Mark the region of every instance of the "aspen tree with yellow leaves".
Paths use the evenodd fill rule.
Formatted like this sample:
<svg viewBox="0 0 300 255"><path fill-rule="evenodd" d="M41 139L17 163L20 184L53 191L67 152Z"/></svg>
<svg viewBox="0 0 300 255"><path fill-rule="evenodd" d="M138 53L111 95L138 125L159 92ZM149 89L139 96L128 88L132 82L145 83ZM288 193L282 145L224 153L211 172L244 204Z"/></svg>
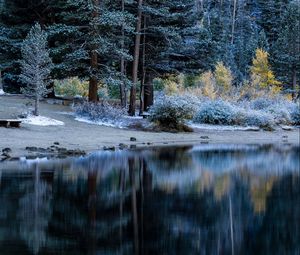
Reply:
<svg viewBox="0 0 300 255"><path fill-rule="evenodd" d="M269 55L268 52L258 48L256 51L255 57L253 59L252 65L250 69L251 73L252 81L253 85L257 84L260 88L265 89L265 88L270 89L275 92L276 91L280 92L280 87L281 83L277 80L276 79L268 60Z"/></svg>

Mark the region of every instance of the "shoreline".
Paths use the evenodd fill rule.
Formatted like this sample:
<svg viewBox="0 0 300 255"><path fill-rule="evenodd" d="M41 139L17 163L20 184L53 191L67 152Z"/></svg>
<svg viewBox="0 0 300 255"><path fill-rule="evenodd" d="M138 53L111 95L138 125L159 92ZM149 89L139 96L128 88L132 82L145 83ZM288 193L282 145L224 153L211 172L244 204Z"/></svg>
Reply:
<svg viewBox="0 0 300 255"><path fill-rule="evenodd" d="M38 157L42 155L58 157L61 155L70 156L81 156L80 151L84 151L87 155L99 151L112 151L132 149L141 149L167 147L180 146L191 146L205 144L258 145L269 144L290 145L299 146L300 135L299 134L300 130L288 131L219 131L203 130L192 133L156 133L139 131L121 130L115 128L99 127L105 129L104 133L112 135L110 141L106 140L110 137L94 138L88 135L84 141L73 135L69 135L63 138L57 134L57 136L49 134L46 138L42 139L38 137L31 137L34 133L29 132L27 136L20 141L14 138L14 135L3 136L4 132L0 131L1 149L7 148L11 149L10 157L14 159L22 157ZM53 147L55 143L59 143L55 146L60 149L70 151L70 154L64 154L56 153L52 154L47 152L47 148ZM23 134L22 129L5 130L9 133L14 133L19 131ZM29 150L25 147L30 147L37 148L37 150ZM137 141L130 141L131 137L137 138ZM28 132L27 124L23 131ZM72 151L79 151L79 153L72 154ZM136 136L131 136L133 132Z"/></svg>
<svg viewBox="0 0 300 255"><path fill-rule="evenodd" d="M5 148L11 148L10 156L14 158L33 155L33 153L28 153L26 147L48 148L54 145L54 143L59 143L59 147L69 150L83 150L88 154L92 152L103 150L103 147L113 147L118 149L120 144L135 148L144 148L164 146L179 146L194 145L203 143L216 144L289 144L300 145L300 129L296 127L290 131L279 129L272 131L221 130L199 129L195 129L195 132L189 133L176 133L158 132L140 131L124 129L120 129L112 127L102 126L76 121L70 113L72 112L71 108L67 106L43 102L41 105L41 115L63 122L65 125L51 126L38 126L22 123L20 128L6 128L0 127L0 152ZM13 116L26 110L25 105L28 100L19 96L9 96L11 97L0 96L0 116L4 114L9 114ZM135 141L130 141L133 137Z"/></svg>

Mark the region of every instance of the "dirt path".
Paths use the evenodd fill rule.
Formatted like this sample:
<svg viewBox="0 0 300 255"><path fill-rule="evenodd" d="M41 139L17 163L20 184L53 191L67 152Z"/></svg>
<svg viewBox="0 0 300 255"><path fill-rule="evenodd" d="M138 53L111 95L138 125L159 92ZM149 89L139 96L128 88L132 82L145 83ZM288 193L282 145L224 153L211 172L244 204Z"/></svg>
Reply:
<svg viewBox="0 0 300 255"><path fill-rule="evenodd" d="M269 143L283 143L300 144L299 128L292 131L286 131L280 130L272 132L258 131L260 132L250 131L223 131L203 130L192 133L181 133L177 134L169 133L158 133L129 130L125 130L108 127L94 125L75 121L71 113L70 107L66 106L42 103L41 108L41 115L62 121L66 124L62 126L37 126L25 124L19 129L0 127L0 149L8 147L12 149L12 156L19 156L26 155L25 147L29 146L33 146L45 148L51 146L55 142L59 142L60 146L70 149L80 149L89 152L101 149L105 146L117 146L121 143L129 145L134 144L138 146L151 146L168 145L209 143L244 144ZM25 104L28 100L18 96L0 96L0 117L16 115L26 109ZM134 137L138 140L132 143L129 137ZM210 139L203 138L206 136Z"/></svg>

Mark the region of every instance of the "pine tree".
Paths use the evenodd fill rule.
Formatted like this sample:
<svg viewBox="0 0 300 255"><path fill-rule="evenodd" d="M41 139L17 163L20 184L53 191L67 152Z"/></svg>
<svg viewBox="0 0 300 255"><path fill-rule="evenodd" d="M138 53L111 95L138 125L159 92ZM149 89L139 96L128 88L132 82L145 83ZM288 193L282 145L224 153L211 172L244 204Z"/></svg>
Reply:
<svg viewBox="0 0 300 255"><path fill-rule="evenodd" d="M35 21L37 21L42 25L46 25L47 21L45 19L47 10L45 1L35 0L2 0L1 4L0 13L0 69L3 75L3 84L9 91L18 92L20 91L21 84L19 80L20 68L19 60L21 59L21 48L22 42L31 28Z"/></svg>
<svg viewBox="0 0 300 255"><path fill-rule="evenodd" d="M241 83L245 80L249 78L249 67L251 64L251 62L258 44L259 33L259 29L257 25L253 20L253 16L256 10L256 6L252 0L239 0L237 3L237 10L235 26L236 26L234 36L235 38L233 46L234 58L234 64L236 68L232 70L234 70L234 74L236 78L236 83Z"/></svg>
<svg viewBox="0 0 300 255"><path fill-rule="evenodd" d="M144 1L141 9L142 13L141 24L141 42L139 50L140 57L138 70L139 72L138 78L141 85L140 92L140 113L149 108L149 106L153 104L153 86L152 82L155 77L175 73L183 69L183 63L188 61L182 53L185 37L184 30L191 24L187 24L190 20L189 15L192 14L192 8L194 5L194 1L190 0L184 3L180 0L172 1L165 1L147 0ZM135 102L135 97L131 96L131 102ZM133 103L130 110L132 115ZM136 77L133 77L133 83Z"/></svg>
<svg viewBox="0 0 300 255"><path fill-rule="evenodd" d="M23 42L21 50L22 55L21 68L21 72L20 79L27 85L22 90L23 93L28 96L34 97L35 101L35 106L34 115L39 116L39 103L40 99L48 93L47 85L49 82L49 76L51 71L52 63L47 47L47 34L42 29L40 25L37 22L32 28L26 38Z"/></svg>
<svg viewBox="0 0 300 255"><path fill-rule="evenodd" d="M97 87L98 83L104 83L110 86L118 86L129 83L124 74L124 69L121 73L120 63L121 57L124 62L132 59L128 47L128 36L132 34L134 17L127 11L122 9L121 2L114 2L106 0L89 2L84 0L72 1L61 0L59 1L53 0L48 4L51 11L49 18L54 24L49 27L51 52L55 64L54 77L61 78L76 76L90 80L90 94L89 99L93 101L97 100Z"/></svg>
<svg viewBox="0 0 300 255"><path fill-rule="evenodd" d="M193 55L193 61L195 52L191 53L186 50L197 29L195 29L195 21L196 17L194 9L194 0L186 0L183 4L182 0L164 1L146 0L144 7L144 20L143 55L143 64L142 71L143 69L142 86L141 91L144 91L144 106L140 111L148 109L153 103L153 78L157 76L164 76L181 72L185 72L190 73L195 71L192 66L191 60L188 56Z"/></svg>
<svg viewBox="0 0 300 255"><path fill-rule="evenodd" d="M207 35L198 39L199 46L198 50L200 54L195 54L195 56L199 56L198 65L200 70L204 71L213 69L216 62L220 61L230 68L235 78L235 83L241 83L243 80L248 78L248 72L254 52L257 47L258 27L255 23L253 16L255 15L257 7L253 0L225 1L220 1L210 0L203 3L202 12L199 13L199 20L198 25Z"/></svg>
<svg viewBox="0 0 300 255"><path fill-rule="evenodd" d="M257 43L258 48L263 49L265 51L269 51L270 47L269 46L268 40L266 34L263 29L259 32L258 39L258 45Z"/></svg>
<svg viewBox="0 0 300 255"><path fill-rule="evenodd" d="M295 97L295 95L297 84L297 80L299 79L300 69L300 39L299 35L300 29L300 1L292 1L289 5L285 13L284 13L280 32L277 40L273 47L273 55L275 69L281 81L288 84L292 84L293 93Z"/></svg>
<svg viewBox="0 0 300 255"><path fill-rule="evenodd" d="M258 4L258 9L260 13L259 15L258 24L259 25L263 28L267 36L270 46L272 46L274 42L278 39L278 37L280 30L280 25L283 13L284 13L288 5L292 0L257 0Z"/></svg>

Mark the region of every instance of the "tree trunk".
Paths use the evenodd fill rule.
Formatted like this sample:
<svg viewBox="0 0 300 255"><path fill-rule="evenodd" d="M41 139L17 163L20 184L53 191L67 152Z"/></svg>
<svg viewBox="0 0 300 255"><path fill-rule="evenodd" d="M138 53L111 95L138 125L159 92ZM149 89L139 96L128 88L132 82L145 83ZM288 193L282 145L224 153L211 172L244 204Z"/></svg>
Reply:
<svg viewBox="0 0 300 255"><path fill-rule="evenodd" d="M134 158L129 158L128 161L129 168L129 172L131 187L131 196L132 216L133 229L134 239L134 254L139 254L139 243L138 224L137 204L136 192L135 175L135 162Z"/></svg>
<svg viewBox="0 0 300 255"><path fill-rule="evenodd" d="M136 105L136 87L138 80L138 72L139 62L140 44L141 36L140 31L141 33L142 13L142 8L143 0L138 0L138 15L136 27L136 32L134 50L134 55L132 75L132 84L130 92L130 100L129 111L129 115L133 116L135 115Z"/></svg>
<svg viewBox="0 0 300 255"><path fill-rule="evenodd" d="M51 91L45 96L48 98L55 98L56 96L55 95L54 86L54 82L51 82L47 87L47 89L51 89Z"/></svg>
<svg viewBox="0 0 300 255"><path fill-rule="evenodd" d="M295 69L293 69L292 85L293 86L292 88L293 90L292 97L294 101L299 95L296 95L300 92L297 93L297 74Z"/></svg>
<svg viewBox="0 0 300 255"><path fill-rule="evenodd" d="M0 91L3 90L2 79L2 74L0 69Z"/></svg>
<svg viewBox="0 0 300 255"><path fill-rule="evenodd" d="M234 42L234 38L235 26L236 13L237 5L237 0L233 0L234 4L233 9L232 24L232 29L231 44L235 43Z"/></svg>
<svg viewBox="0 0 300 255"><path fill-rule="evenodd" d="M89 229L88 236L88 247L87 254L96 254L97 246L97 237L96 239L97 234L96 230L97 216L97 171L90 171L88 174L88 178L87 182L88 186L88 214L89 226L88 224Z"/></svg>
<svg viewBox="0 0 300 255"><path fill-rule="evenodd" d="M35 97L35 107L34 114L35 116L39 116L39 97L37 94Z"/></svg>
<svg viewBox="0 0 300 255"><path fill-rule="evenodd" d="M120 62L122 79L120 86L120 97L121 105L124 109L125 108L127 103L126 92L126 88L124 80L125 74L125 61L123 55L121 58L121 64ZM124 49L125 45L125 34L124 23L123 21L122 28L122 37L121 46L122 50ZM122 13L124 13L125 9L125 4L124 0L122 0Z"/></svg>
<svg viewBox="0 0 300 255"><path fill-rule="evenodd" d="M89 94L88 98L90 102L97 102L98 100L98 96L97 94L98 90L97 79L93 74L91 78L90 76L89 85Z"/></svg>
<svg viewBox="0 0 300 255"><path fill-rule="evenodd" d="M230 229L231 245L231 254L233 255L235 254L234 243L234 236L233 229L234 231L233 220L232 206L231 195L229 195L229 213Z"/></svg>
<svg viewBox="0 0 300 255"><path fill-rule="evenodd" d="M3 94L4 92L2 80L2 72L0 69L0 95L2 91Z"/></svg>
<svg viewBox="0 0 300 255"><path fill-rule="evenodd" d="M89 93L88 98L90 102L97 102L98 100L98 81L97 77L98 67L98 61L97 46L98 45L94 44L91 47L91 51L90 55L91 59L90 63L91 67L91 72L89 82ZM99 4L99 0L92 0L94 11L93 9L92 17L93 19L97 19L99 15L99 10L98 12ZM96 36L97 32L95 26L94 28L93 26L92 31L93 36Z"/></svg>
<svg viewBox="0 0 300 255"><path fill-rule="evenodd" d="M120 174L119 185L120 191L119 210L119 218L120 222L119 227L119 232L120 250L120 254L123 254L123 227L122 223L124 214L124 203L125 197L124 195L126 178L125 173L126 169L125 168L123 169L124 168L120 169Z"/></svg>
<svg viewBox="0 0 300 255"><path fill-rule="evenodd" d="M150 110L149 109L153 104L153 78L152 74L147 74L146 77L146 79L144 87L144 110L146 111Z"/></svg>
<svg viewBox="0 0 300 255"><path fill-rule="evenodd" d="M143 42L142 59L142 79L140 89L140 104L139 115L142 115L145 109L144 100L144 90L145 82L146 70L145 63L146 45L146 18L144 15L143 29L144 33L143 34Z"/></svg>

